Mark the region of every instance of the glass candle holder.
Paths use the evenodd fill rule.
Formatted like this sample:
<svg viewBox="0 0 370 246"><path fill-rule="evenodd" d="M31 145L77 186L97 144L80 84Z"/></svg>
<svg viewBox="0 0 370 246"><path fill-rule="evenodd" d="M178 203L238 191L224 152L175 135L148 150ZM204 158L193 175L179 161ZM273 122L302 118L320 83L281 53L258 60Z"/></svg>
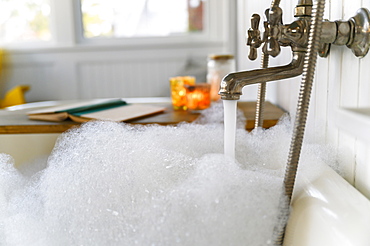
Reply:
<svg viewBox="0 0 370 246"><path fill-rule="evenodd" d="M186 90L185 86L188 85L194 85L196 80L195 77L189 76L177 76L179 77L174 77L170 78L170 85L172 104L174 109L177 110L186 110L187 108L187 103Z"/></svg>
<svg viewBox="0 0 370 246"><path fill-rule="evenodd" d="M209 107L211 103L211 93L210 95L211 89L211 85L206 83L198 83L200 84L191 85L187 85L185 86L186 90L186 97L187 101L186 103L187 109L192 110L201 110L205 109Z"/></svg>

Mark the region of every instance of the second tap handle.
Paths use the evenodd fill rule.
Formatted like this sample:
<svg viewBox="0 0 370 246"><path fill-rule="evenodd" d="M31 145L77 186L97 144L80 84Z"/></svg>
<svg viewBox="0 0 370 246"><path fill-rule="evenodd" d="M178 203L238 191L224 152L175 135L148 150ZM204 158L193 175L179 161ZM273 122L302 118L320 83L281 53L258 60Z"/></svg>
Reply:
<svg viewBox="0 0 370 246"><path fill-rule="evenodd" d="M250 47L250 51L248 57L249 59L253 61L256 60L257 56L257 49L252 47Z"/></svg>
<svg viewBox="0 0 370 246"><path fill-rule="evenodd" d="M268 37L267 41L265 43L262 48L262 49L264 53L273 56L271 57L276 57L280 52L281 51L280 46L278 42L275 38L271 37Z"/></svg>
<svg viewBox="0 0 370 246"><path fill-rule="evenodd" d="M260 17L258 14L253 14L251 18L251 28L254 30L258 30L259 27Z"/></svg>
<svg viewBox="0 0 370 246"><path fill-rule="evenodd" d="M247 35L248 33L247 45L251 46L250 47L250 52L248 56L249 59L251 60L255 60L257 57L257 48L260 47L261 44L260 31L258 30L260 21L260 16L257 14L253 14L251 18L251 28L248 30Z"/></svg>
<svg viewBox="0 0 370 246"><path fill-rule="evenodd" d="M269 9L265 13L271 26L276 26L282 24L282 9L279 7L273 7Z"/></svg>
<svg viewBox="0 0 370 246"><path fill-rule="evenodd" d="M264 53L272 56L275 57L280 53L280 46L278 41L279 31L280 33L279 27L282 23L282 11L280 7L275 6L268 9L265 12L267 18L267 22L265 25L265 33L267 33L264 38L265 43L263 47L263 51Z"/></svg>

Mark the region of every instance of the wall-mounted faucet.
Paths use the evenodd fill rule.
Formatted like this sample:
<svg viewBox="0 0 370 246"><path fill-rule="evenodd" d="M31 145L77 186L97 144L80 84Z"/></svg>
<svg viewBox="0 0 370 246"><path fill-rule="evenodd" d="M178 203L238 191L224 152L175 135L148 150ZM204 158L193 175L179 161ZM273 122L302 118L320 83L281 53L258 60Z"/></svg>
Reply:
<svg viewBox="0 0 370 246"><path fill-rule="evenodd" d="M295 16L297 18L292 24L283 25L282 20L282 11L279 6L273 5L265 11L266 19L264 26L265 30L262 39L258 28L261 17L257 14L253 15L251 21L251 27L247 32L248 38L247 43L250 47L249 59L254 60L257 58L257 50L262 44L262 50L265 55L269 55L275 57L280 54L281 46L290 46L292 50L293 56L291 63L287 65L278 67L257 69L256 70L231 73L226 76L222 81L219 93L224 100L235 100L239 99L242 92L242 88L247 85L255 84L294 77L300 75L303 70L303 59L307 49L308 39L308 33L312 9L312 1L301 0L297 6Z"/></svg>
<svg viewBox="0 0 370 246"><path fill-rule="evenodd" d="M251 21L251 27L247 32L248 37L247 44L250 48L249 59L254 60L257 58L257 49L262 45L262 50L265 55L275 56L279 55L281 46L290 46L293 54L292 62L288 65L269 68L265 68L228 74L221 83L219 94L223 100L238 100L242 92L244 86L294 77L302 74L303 68L303 58L307 50L310 21L312 10L312 0L301 0L296 7L295 12L296 20L290 24L282 25L282 11L280 7L274 6L266 10L265 14L267 19L264 23L265 30L262 39L258 28L261 17L257 14L253 15ZM325 57L328 55L331 44L338 45L345 45L350 48L357 57L363 57L368 53L370 42L370 14L368 9L360 8L355 16L346 21L336 21L332 22L327 20L323 22L319 52L320 56Z"/></svg>

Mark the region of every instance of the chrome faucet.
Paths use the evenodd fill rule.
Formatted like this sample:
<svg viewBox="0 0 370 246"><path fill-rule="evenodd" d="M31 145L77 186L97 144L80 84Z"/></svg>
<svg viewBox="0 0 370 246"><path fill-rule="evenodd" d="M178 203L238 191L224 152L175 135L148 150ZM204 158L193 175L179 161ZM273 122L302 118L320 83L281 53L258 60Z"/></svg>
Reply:
<svg viewBox="0 0 370 246"><path fill-rule="evenodd" d="M292 24L282 25L282 10L278 5L273 5L265 11L267 21L264 22L265 31L262 40L258 29L260 17L257 13L253 15L251 21L251 28L247 31L248 35L247 44L250 48L249 59L254 60L257 58L257 50L263 43L262 50L264 55L268 55L275 57L280 54L281 46L290 46L292 50L292 61L287 65L275 67L258 69L254 70L231 73L226 76L221 83L219 94L223 100L238 100L242 92L242 88L248 85L255 84L294 77L302 74L304 57L307 49L308 39L308 31L310 23L310 19L313 5L311 0L307 1L301 0L297 6L295 17L298 17Z"/></svg>
<svg viewBox="0 0 370 246"><path fill-rule="evenodd" d="M221 83L220 88L219 94L223 100L238 100L242 94L242 90L244 86L266 82L294 77L302 74L305 52L299 51L293 51L293 58L290 64L283 66L273 67L269 68L265 68L248 71L237 72L226 75Z"/></svg>
<svg viewBox="0 0 370 246"><path fill-rule="evenodd" d="M292 61L288 65L237 72L226 75L221 83L219 93L223 100L239 100L243 87L249 85L256 84L295 77L302 74L304 57L308 46L308 35L310 27L312 8L312 0L300 0L295 9L295 14L296 20L290 24L282 25L282 12L281 8L277 6L273 6L265 11L267 21L264 22L265 31L262 40L258 29L260 18L259 14L253 14L251 21L251 28L247 31L248 35L247 44L250 48L249 59L254 60L257 58L257 50L262 44L262 50L265 55L275 56L279 55L281 46L290 46L292 51ZM325 20L323 23L320 46L318 51L320 56L325 57L328 55L331 44L338 45L345 45L352 50L357 57L363 57L368 53L370 42L370 30L369 25L370 14L368 9L360 8L355 16L346 21L337 20L333 22Z"/></svg>

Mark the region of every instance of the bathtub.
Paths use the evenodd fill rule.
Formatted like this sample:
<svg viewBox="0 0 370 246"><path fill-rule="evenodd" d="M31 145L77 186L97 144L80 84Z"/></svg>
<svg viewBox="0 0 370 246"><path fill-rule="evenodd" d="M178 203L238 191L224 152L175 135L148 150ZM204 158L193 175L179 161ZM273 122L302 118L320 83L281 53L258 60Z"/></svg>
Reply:
<svg viewBox="0 0 370 246"><path fill-rule="evenodd" d="M370 201L333 170L330 167L326 166L320 175L314 180L307 183L296 192L292 200L292 209L286 229L284 244L286 246L361 246L370 245Z"/></svg>
<svg viewBox="0 0 370 246"><path fill-rule="evenodd" d="M292 201L292 209L286 229L284 244L286 246L364 246L370 245L370 201L340 176L329 167L325 167L318 177L305 183L296 189ZM0 152L9 154L14 157L16 166L20 166L27 162L31 162L49 155L52 150L56 140L60 134L56 133L50 133L46 134L0 134Z"/></svg>

